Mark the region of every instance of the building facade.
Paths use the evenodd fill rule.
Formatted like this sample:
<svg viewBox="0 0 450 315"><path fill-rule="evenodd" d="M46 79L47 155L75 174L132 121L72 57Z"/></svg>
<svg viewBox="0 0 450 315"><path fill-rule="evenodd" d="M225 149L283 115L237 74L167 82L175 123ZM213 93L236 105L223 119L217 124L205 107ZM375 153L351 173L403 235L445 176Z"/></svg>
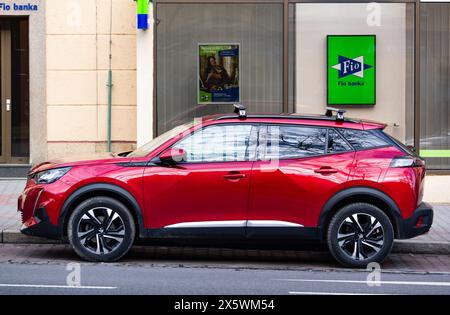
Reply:
<svg viewBox="0 0 450 315"><path fill-rule="evenodd" d="M148 29L137 29L137 6L143 4L132 0L2 0L0 4L1 48L1 86L2 116L0 162L4 165L38 163L50 158L133 149L172 127L202 115L229 112L231 102L242 102L253 112L281 112L324 113L326 105L347 109L347 115L386 122L388 132L409 145L413 145L427 161L431 176L427 180L427 198L436 201L450 201L450 194L442 192L450 182L450 46L450 3L423 2L415 0L377 1L251 0L159 0L149 4L148 11Z"/></svg>

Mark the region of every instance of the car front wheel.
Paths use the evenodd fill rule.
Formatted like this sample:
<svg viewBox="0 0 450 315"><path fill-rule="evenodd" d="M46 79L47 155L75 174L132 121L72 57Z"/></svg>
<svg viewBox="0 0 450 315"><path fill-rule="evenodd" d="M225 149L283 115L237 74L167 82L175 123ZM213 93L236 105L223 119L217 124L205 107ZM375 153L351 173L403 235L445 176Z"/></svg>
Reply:
<svg viewBox="0 0 450 315"><path fill-rule="evenodd" d="M117 261L129 251L133 243L135 235L135 226L133 218L129 211L123 204L116 200L108 197L93 197L83 202L76 207L72 213L69 219L67 232L70 243L77 254L82 258L89 261L101 261L106 262Z"/></svg>
<svg viewBox="0 0 450 315"><path fill-rule="evenodd" d="M373 205L365 203L354 203L343 207L333 216L328 227L327 240L329 249L334 258L339 262L345 266L350 267L365 268L370 262L381 262L390 252L393 246L394 234L393 228L389 218L384 212L377 207Z"/></svg>

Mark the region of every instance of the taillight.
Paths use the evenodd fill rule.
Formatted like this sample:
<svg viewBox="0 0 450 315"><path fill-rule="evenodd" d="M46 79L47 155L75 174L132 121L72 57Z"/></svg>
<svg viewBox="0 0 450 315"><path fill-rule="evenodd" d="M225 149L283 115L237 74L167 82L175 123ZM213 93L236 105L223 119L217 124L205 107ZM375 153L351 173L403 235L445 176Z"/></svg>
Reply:
<svg viewBox="0 0 450 315"><path fill-rule="evenodd" d="M421 167L425 166L425 161L419 157L415 156L407 155L408 156L403 156L394 158L390 163L390 167L398 168L401 167Z"/></svg>

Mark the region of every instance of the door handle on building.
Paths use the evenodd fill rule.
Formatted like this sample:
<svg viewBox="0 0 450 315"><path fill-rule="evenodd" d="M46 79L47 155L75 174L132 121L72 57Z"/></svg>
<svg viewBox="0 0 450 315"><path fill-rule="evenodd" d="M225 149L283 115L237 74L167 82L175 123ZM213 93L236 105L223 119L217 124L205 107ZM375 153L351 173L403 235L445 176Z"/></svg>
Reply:
<svg viewBox="0 0 450 315"><path fill-rule="evenodd" d="M11 111L11 99L6 99L6 110L7 112Z"/></svg>

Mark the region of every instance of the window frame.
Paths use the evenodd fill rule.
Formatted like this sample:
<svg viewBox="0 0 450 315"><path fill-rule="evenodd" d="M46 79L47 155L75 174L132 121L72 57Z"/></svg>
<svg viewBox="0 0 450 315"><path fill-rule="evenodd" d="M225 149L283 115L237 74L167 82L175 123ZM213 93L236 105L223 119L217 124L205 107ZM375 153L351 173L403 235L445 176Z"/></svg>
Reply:
<svg viewBox="0 0 450 315"><path fill-rule="evenodd" d="M283 93L283 112L295 112L295 92L291 91L292 87L296 82L292 83L291 70L292 66L295 62L290 54L290 47L295 46L295 39L291 38L291 12L297 3L319 3L323 4L340 2L337 0L247 0L245 3L262 3L261 4L274 3L282 4L284 13L283 24L283 54L282 59L283 75L282 79L283 83L282 91ZM420 35L421 15L421 10L428 5L434 5L435 3L428 3L417 0L379 0L378 3L410 3L414 5L414 25L413 60L414 65L413 74L414 79L413 86L413 142L417 154L420 154L420 136L421 126L420 122L421 102L420 88L421 82L420 68L421 60L421 54L420 49L422 44ZM195 3L199 4L203 3L214 4L218 3L239 4L243 3L241 0L158 0L153 11L153 17L156 22L158 19L158 5L165 4L184 4ZM157 93L154 91L153 104L153 118L152 129L154 135L158 135L158 121ZM153 49L153 68L157 69L157 39L156 28L153 29L155 43ZM435 171L439 173L446 172L450 172L450 169L432 169L431 172ZM369 3L374 0L363 0L353 1L353 0L348 3L356 2L359 3ZM157 92L158 86L156 78L153 82L153 90ZM159 71L155 70L156 76Z"/></svg>

